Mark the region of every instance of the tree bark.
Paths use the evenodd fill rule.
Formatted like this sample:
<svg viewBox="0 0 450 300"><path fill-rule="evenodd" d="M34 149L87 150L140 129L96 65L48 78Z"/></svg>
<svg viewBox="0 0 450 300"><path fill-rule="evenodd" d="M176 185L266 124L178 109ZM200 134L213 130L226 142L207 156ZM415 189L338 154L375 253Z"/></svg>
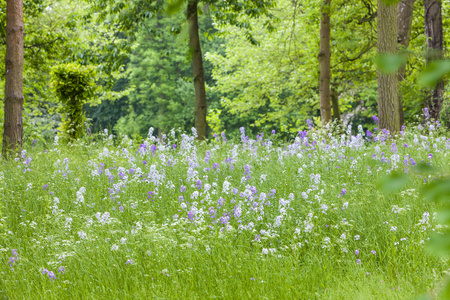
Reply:
<svg viewBox="0 0 450 300"><path fill-rule="evenodd" d="M6 44L5 67L5 92L4 115L3 145L2 150L2 154L5 159L10 151L15 152L20 150L22 146L23 132L23 123L22 119L23 103L23 48L24 34L23 11L23 0L6 0Z"/></svg>
<svg viewBox="0 0 450 300"><path fill-rule="evenodd" d="M403 0L398 3L397 7L398 23L398 37L397 41L400 47L400 48L407 49L409 46L411 31L412 22L413 16L413 9L415 0ZM402 94L399 90L398 97L399 103L400 125L402 126L404 123L404 116L402 100ZM398 75L399 87L405 78L406 70L406 65L400 68Z"/></svg>
<svg viewBox="0 0 450 300"><path fill-rule="evenodd" d="M341 120L341 115L339 107L339 101L338 103L339 96L337 91L335 88L331 88L331 98L333 114L333 120L338 120L339 123Z"/></svg>
<svg viewBox="0 0 450 300"><path fill-rule="evenodd" d="M330 72L330 59L331 55L330 48L330 8L331 0L323 0L322 8L321 9L322 13L320 27L320 47L318 56L319 64L319 89L320 107L322 126L324 126L331 121L330 84L331 77Z"/></svg>
<svg viewBox="0 0 450 300"><path fill-rule="evenodd" d="M392 132L398 132L400 129L399 102L398 97L398 73L387 74L379 70L377 71L378 89L378 106L379 128L386 129ZM395 5L386 5L382 0L378 0L377 28L377 43L378 55L385 54L395 54L397 51L397 10Z"/></svg>
<svg viewBox="0 0 450 300"><path fill-rule="evenodd" d="M193 77L194 82L196 103L195 104L195 126L198 136L198 140L204 140L206 136L206 129L207 125L206 121L207 107L205 83L203 61L200 42L197 10L198 0L189 0L187 7L187 19L189 26L189 45L192 57Z"/></svg>
<svg viewBox="0 0 450 300"><path fill-rule="evenodd" d="M427 45L428 51L426 59L427 64L436 59L441 59L443 55L443 26L442 28L441 2L437 0L424 0L425 16L425 32L427 39ZM442 107L444 90L444 82L441 80L435 87L430 90L430 97L426 104L429 111L430 117L436 120L439 120Z"/></svg>

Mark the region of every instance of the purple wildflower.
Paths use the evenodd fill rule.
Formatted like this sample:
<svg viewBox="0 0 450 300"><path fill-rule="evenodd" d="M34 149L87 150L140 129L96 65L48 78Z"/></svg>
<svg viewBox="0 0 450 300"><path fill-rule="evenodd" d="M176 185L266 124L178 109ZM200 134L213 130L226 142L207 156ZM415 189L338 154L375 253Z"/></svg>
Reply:
<svg viewBox="0 0 450 300"><path fill-rule="evenodd" d="M378 120L377 116L373 115L375 116L372 116L373 121L377 124L378 124L379 118Z"/></svg>
<svg viewBox="0 0 450 300"><path fill-rule="evenodd" d="M44 190L46 190L48 188L48 184L44 184L43 189Z"/></svg>
<svg viewBox="0 0 450 300"><path fill-rule="evenodd" d="M346 189L344 187L341 191L341 193L344 197L346 193Z"/></svg>
<svg viewBox="0 0 450 300"><path fill-rule="evenodd" d="M13 266L14 264L18 259L17 255L18 255L17 249L12 249L11 252L11 256L9 262L8 260L9 267L10 265L11 270L14 270Z"/></svg>

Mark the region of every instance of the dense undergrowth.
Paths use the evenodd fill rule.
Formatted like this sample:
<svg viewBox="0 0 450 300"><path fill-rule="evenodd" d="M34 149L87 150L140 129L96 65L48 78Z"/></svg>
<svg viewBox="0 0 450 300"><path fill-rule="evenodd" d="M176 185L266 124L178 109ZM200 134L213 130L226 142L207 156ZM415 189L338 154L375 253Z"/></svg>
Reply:
<svg viewBox="0 0 450 300"><path fill-rule="evenodd" d="M447 173L450 162L450 140L443 130L432 125L407 128L394 137L385 132L363 132L324 136L313 129L300 133L288 143L278 142L275 135L249 138L242 129L241 143L228 142L224 136L199 144L193 135L171 133L159 139L150 134L144 141L134 141L126 137L111 137L106 133L67 145L56 141L47 147L39 143L28 146L16 160L0 161L0 298L8 299L139 299L144 298L167 299L182 298L273 299L412 299L421 294L437 297L448 267L447 261L425 252L425 245L431 234L440 230L435 217L438 205L424 200L419 193L420 187ZM394 172L410 173L410 184L399 193L388 195L379 190L379 178ZM439 168L439 172L427 176L414 171L420 162Z"/></svg>

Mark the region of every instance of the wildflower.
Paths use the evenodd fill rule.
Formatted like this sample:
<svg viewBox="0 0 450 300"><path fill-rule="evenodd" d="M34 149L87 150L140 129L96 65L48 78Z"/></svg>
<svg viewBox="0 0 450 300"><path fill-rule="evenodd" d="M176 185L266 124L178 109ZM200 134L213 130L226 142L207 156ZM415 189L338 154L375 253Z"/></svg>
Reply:
<svg viewBox="0 0 450 300"><path fill-rule="evenodd" d="M46 190L48 188L48 184L46 184L43 186L43 190Z"/></svg>
<svg viewBox="0 0 450 300"><path fill-rule="evenodd" d="M274 128L271 132L272 135L275 135L276 133L275 129Z"/></svg>
<svg viewBox="0 0 450 300"><path fill-rule="evenodd" d="M200 191L202 187L202 181L200 180L198 180L196 186L197 184L197 187Z"/></svg>
<svg viewBox="0 0 450 300"><path fill-rule="evenodd" d="M58 270L59 273L65 274L65 267L63 266L61 266Z"/></svg>
<svg viewBox="0 0 450 300"><path fill-rule="evenodd" d="M377 116L373 115L375 116L372 116L373 121L377 124L378 124L379 118L378 120Z"/></svg>
<svg viewBox="0 0 450 300"><path fill-rule="evenodd" d="M359 249L355 250L355 255L359 255L359 250L357 250Z"/></svg>
<svg viewBox="0 0 450 300"><path fill-rule="evenodd" d="M9 267L10 265L11 270L14 270L13 265L18 259L17 256L18 254L17 249L12 249L11 252L12 254L9 261L8 260Z"/></svg>
<svg viewBox="0 0 450 300"><path fill-rule="evenodd" d="M341 193L344 197L345 195L347 190L344 188L341 190Z"/></svg>
<svg viewBox="0 0 450 300"><path fill-rule="evenodd" d="M390 230L391 231L396 232L397 231L397 227L393 226L392 226Z"/></svg>
<svg viewBox="0 0 450 300"><path fill-rule="evenodd" d="M374 250L372 250L371 253L375 255L376 255L376 251Z"/></svg>
<svg viewBox="0 0 450 300"><path fill-rule="evenodd" d="M44 268L42 271L42 274L47 274L50 280L52 280L57 279L54 273L53 272L48 270Z"/></svg>
<svg viewBox="0 0 450 300"><path fill-rule="evenodd" d="M113 244L111 247L111 251L117 251L119 247L117 246L119 245Z"/></svg>
<svg viewBox="0 0 450 300"><path fill-rule="evenodd" d="M361 260L359 259L356 260L357 265L360 265L361 264Z"/></svg>
<svg viewBox="0 0 450 300"><path fill-rule="evenodd" d="M130 259L129 258L126 262L126 264L134 264L134 262Z"/></svg>
<svg viewBox="0 0 450 300"><path fill-rule="evenodd" d="M85 239L87 236L85 232L83 231L79 231L78 234L81 239Z"/></svg>
<svg viewBox="0 0 450 300"><path fill-rule="evenodd" d="M360 235L355 235L354 238L354 240L360 240Z"/></svg>

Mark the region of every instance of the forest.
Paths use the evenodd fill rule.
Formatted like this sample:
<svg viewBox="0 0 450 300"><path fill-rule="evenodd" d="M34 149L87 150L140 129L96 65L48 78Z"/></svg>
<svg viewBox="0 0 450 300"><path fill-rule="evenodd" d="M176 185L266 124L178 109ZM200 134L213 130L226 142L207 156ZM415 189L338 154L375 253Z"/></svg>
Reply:
<svg viewBox="0 0 450 300"><path fill-rule="evenodd" d="M0 122L0 299L258 299L450 299L450 58L450 0L4 0L0 1Z"/></svg>
<svg viewBox="0 0 450 300"><path fill-rule="evenodd" d="M97 88L89 98L81 99L83 132L95 133L107 129L116 134L145 137L151 126L160 134L167 133L173 128L184 131L194 127L203 133L198 136L208 138L223 131L238 138L240 127L245 126L254 134L261 132L269 133L274 129L286 138L291 134L307 128L306 120L310 119L317 127L336 119L344 125L362 126L367 130L373 130L372 115L380 115L382 122L394 122L386 128L398 130L406 123L415 121L426 106L434 118L449 127L448 92L443 79L437 83L420 77L427 65L439 74L445 74L449 67L443 60L449 35L447 13L450 5L448 1L405 1L388 7L391 11L379 17L376 3L368 0L346 1L231 1L229 5L213 1L198 2L195 17L199 26L195 29L198 45L193 39L186 16L186 4L182 1L96 1L58 1L37 0L25 2L23 8L25 30L23 45L23 126L25 140L50 140L60 131L68 113L51 84L53 67L70 63L93 68L95 72L90 75ZM2 58L6 53L6 2L2 3L0 17ZM6 70L2 64L0 97L4 102ZM6 123L5 112L0 110L0 127ZM377 76L377 65L387 76ZM390 109L398 109L400 114L394 114ZM380 22L387 26L377 29ZM395 71L399 79L393 79Z"/></svg>

